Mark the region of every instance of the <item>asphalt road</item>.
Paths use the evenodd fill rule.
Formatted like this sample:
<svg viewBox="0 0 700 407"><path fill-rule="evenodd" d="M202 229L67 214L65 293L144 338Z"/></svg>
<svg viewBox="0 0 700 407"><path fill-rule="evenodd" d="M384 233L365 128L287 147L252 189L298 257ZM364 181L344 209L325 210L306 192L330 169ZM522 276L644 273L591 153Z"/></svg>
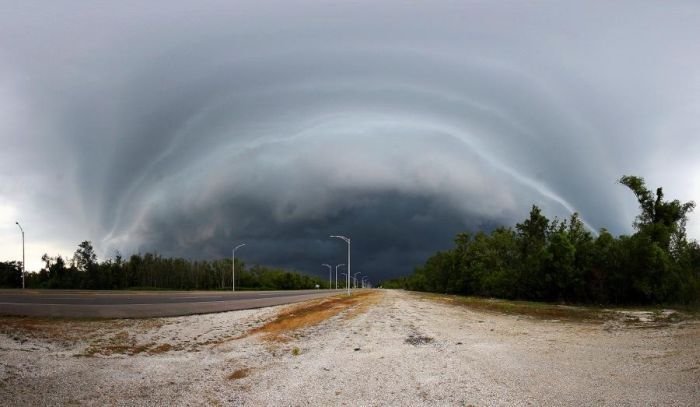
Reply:
<svg viewBox="0 0 700 407"><path fill-rule="evenodd" d="M257 308L303 301L341 293L343 291L327 290L262 291L225 292L221 291L96 291L74 290L0 290L0 315L12 315L79 318L134 318L176 316Z"/></svg>

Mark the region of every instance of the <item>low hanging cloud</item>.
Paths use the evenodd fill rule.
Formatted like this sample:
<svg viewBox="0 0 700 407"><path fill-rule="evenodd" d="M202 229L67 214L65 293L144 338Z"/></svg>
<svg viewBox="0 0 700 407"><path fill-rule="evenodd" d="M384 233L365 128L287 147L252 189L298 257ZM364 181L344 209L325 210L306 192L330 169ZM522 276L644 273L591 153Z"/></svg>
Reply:
<svg viewBox="0 0 700 407"><path fill-rule="evenodd" d="M550 216L566 216L577 210L592 230L605 227L616 233L629 233L637 209L632 195L614 182L622 174L642 174L652 186L663 185L669 196L687 200L700 198L700 144L697 140L700 106L700 8L692 4L544 4L356 2L344 3L164 2L89 5L59 0L40 8L25 4L6 5L0 21L0 215L0 257L16 259L19 242L14 217L22 222L31 238L27 264L35 269L43 252L69 254L79 240L92 239L102 256L148 251L194 258L228 257L233 243L246 241L244 260L320 273L320 263L345 261L345 247L327 235L344 234L353 238L353 269L380 278L408 273L434 251L449 246L456 232L487 229L520 221L535 203ZM690 235L699 236L698 222L692 221Z"/></svg>

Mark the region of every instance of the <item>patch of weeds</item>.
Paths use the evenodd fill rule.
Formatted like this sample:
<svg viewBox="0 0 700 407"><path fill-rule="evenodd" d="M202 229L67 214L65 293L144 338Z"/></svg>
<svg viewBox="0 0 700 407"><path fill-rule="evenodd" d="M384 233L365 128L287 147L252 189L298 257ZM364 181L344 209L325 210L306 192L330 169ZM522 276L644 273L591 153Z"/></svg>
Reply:
<svg viewBox="0 0 700 407"><path fill-rule="evenodd" d="M302 353L301 352L300 348L296 347L293 347L291 351L292 355L294 356L298 356Z"/></svg>
<svg viewBox="0 0 700 407"><path fill-rule="evenodd" d="M238 380L247 377L250 373L250 368L242 368L235 371L228 376L229 381L230 380Z"/></svg>
<svg viewBox="0 0 700 407"><path fill-rule="evenodd" d="M145 353L151 355L166 353L172 350L177 350L181 348L175 347L168 343L157 345L153 342L145 343L137 343L135 337L130 336L127 331L121 331L106 340L98 340L93 342L85 351L83 356L93 357L94 356L108 356L118 354L127 355L131 356Z"/></svg>
<svg viewBox="0 0 700 407"><path fill-rule="evenodd" d="M624 315L623 318L623 322L633 324L642 322L641 321L641 320L638 316L630 315Z"/></svg>
<svg viewBox="0 0 700 407"><path fill-rule="evenodd" d="M475 310L500 313L512 315L524 315L540 319L553 320L578 321L601 321L607 318L607 314L600 309L578 306L573 306L526 301L515 301L487 298L459 296L455 295L446 295L427 293L421 293L417 295L427 299L435 300L452 304L459 304Z"/></svg>
<svg viewBox="0 0 700 407"><path fill-rule="evenodd" d="M168 352L172 350L173 350L173 346L169 344L165 343L157 346L149 350L150 355L151 354L159 354Z"/></svg>
<svg viewBox="0 0 700 407"><path fill-rule="evenodd" d="M56 318L23 317L17 316L4 316L0 318L0 334L4 334L19 342L23 343L31 339L40 340L48 342L66 344L73 344L87 337L93 336L97 330L102 327L100 323L88 320L72 320Z"/></svg>
<svg viewBox="0 0 700 407"><path fill-rule="evenodd" d="M627 325L636 325L641 324L647 327L655 327L659 324L677 323L700 318L700 313L697 306L674 306L674 309L660 308L660 306L650 306L605 308L597 306L575 306L540 302L507 300L488 298L428 293L413 293L414 295L427 299L455 305L462 305L474 310L488 312L531 317L543 320L577 322L595 322L618 321Z"/></svg>
<svg viewBox="0 0 700 407"><path fill-rule="evenodd" d="M71 346L87 340L99 340L106 335L117 333L125 329L134 330L150 330L159 328L163 325L163 321L151 319L137 320L113 319L85 318L26 317L16 316L0 316L0 334L5 334L22 343L28 340L38 340L50 343L54 343L66 346Z"/></svg>
<svg viewBox="0 0 700 407"><path fill-rule="evenodd" d="M672 323L679 322L683 321L685 319L680 313L674 312L672 313L670 313L666 318L667 321Z"/></svg>

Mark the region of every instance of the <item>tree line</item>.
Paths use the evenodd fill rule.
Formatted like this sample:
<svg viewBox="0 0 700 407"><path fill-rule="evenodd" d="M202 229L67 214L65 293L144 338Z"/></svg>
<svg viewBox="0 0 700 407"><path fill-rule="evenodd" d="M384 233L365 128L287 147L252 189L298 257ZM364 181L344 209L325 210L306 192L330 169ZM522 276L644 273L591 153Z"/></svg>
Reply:
<svg viewBox="0 0 700 407"><path fill-rule="evenodd" d="M454 248L434 254L410 276L385 282L383 286L387 288L405 288L411 290L529 300L608 304L627 304L696 303L700 301L700 244L686 237L686 221L695 206L693 201L685 203L665 200L662 188L652 191L648 189L643 178L634 176L623 176L618 181L632 192L639 203L640 211L634 222L634 234L615 237L603 228L596 237L588 230L576 212L567 219L548 219L536 205L532 207L528 218L512 227L500 227L489 233L461 233L456 236Z"/></svg>
<svg viewBox="0 0 700 407"><path fill-rule="evenodd" d="M198 290L232 289L232 259L226 259L211 261L195 261L179 258L166 258L154 253L135 254L126 259L117 254L115 258L99 262L90 241L84 241L79 246L72 258L66 259L61 256L51 257L46 254L41 258L45 266L37 273L27 273L26 280L26 288L89 289L153 289ZM249 267L242 261L235 259L236 289L307 289L319 287L327 288L328 282L316 277L293 271L256 265ZM0 262L0 287L21 287L21 262Z"/></svg>

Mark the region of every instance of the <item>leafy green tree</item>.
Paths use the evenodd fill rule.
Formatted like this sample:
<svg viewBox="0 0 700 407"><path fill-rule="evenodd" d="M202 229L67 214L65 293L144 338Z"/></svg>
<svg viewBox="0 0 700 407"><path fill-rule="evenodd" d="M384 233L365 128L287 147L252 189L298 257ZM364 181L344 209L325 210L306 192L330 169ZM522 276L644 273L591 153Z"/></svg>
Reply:
<svg viewBox="0 0 700 407"><path fill-rule="evenodd" d="M568 298L585 299L587 292L586 281L592 278L591 274L593 269L593 264L595 256L594 239L589 229L585 226L578 213L574 212L571 216L568 223L568 228L567 235L568 239L573 245L575 250L573 268L572 280L567 289L571 291L567 295Z"/></svg>
<svg viewBox="0 0 700 407"><path fill-rule="evenodd" d="M632 236L613 237L605 228L595 238L576 212L569 219L549 221L537 206L533 206L527 219L515 225L515 231L508 228L498 228L490 233L478 232L474 234L461 233L456 236L454 249L440 251L432 256L410 276L388 282L388 286L398 286L418 290L539 300L609 303L687 303L700 301L700 245L695 241L688 241L685 230L688 215L694 208L694 202L666 201L662 189L650 192L641 177L625 176L618 181L634 193L640 205L640 213L634 223L636 231Z"/></svg>
<svg viewBox="0 0 700 407"><path fill-rule="evenodd" d="M691 201L682 204L679 200L665 201L662 187L657 188L655 194L647 188L643 178L635 176L624 176L619 179L619 183L628 187L633 193L639 202L641 211L634 223L635 228L640 231L646 231L655 243L660 244L663 249L669 249L671 244L672 236L675 236L675 240L685 240L685 229L688 215L695 207L695 203Z"/></svg>
<svg viewBox="0 0 700 407"><path fill-rule="evenodd" d="M548 288L546 286L548 283L546 276L543 275L544 265L548 255L546 248L547 238L547 233L549 229L549 220L542 214L540 209L535 205L533 205L528 218L521 223L516 224L516 228L521 252L519 292L519 296L531 299L538 299L543 297Z"/></svg>
<svg viewBox="0 0 700 407"><path fill-rule="evenodd" d="M579 278L575 265L576 248L569 238L567 232L557 232L552 235L549 244L547 248L548 254L545 258L543 270L541 274L541 298L548 300L563 300L574 297L578 285L582 283Z"/></svg>
<svg viewBox="0 0 700 407"><path fill-rule="evenodd" d="M66 268L66 264L63 258L59 254L49 266L49 281L48 288L78 288L76 287L72 287L72 281L69 269Z"/></svg>
<svg viewBox="0 0 700 407"><path fill-rule="evenodd" d="M509 228L498 228L489 235L478 235L466 261L473 270L475 294L505 298L515 298L519 290L518 284L520 279L519 256L519 248L515 232Z"/></svg>
<svg viewBox="0 0 700 407"><path fill-rule="evenodd" d="M0 262L0 287L5 288L16 288L21 287L22 274L21 272L22 268L21 266L21 262L16 262Z"/></svg>

